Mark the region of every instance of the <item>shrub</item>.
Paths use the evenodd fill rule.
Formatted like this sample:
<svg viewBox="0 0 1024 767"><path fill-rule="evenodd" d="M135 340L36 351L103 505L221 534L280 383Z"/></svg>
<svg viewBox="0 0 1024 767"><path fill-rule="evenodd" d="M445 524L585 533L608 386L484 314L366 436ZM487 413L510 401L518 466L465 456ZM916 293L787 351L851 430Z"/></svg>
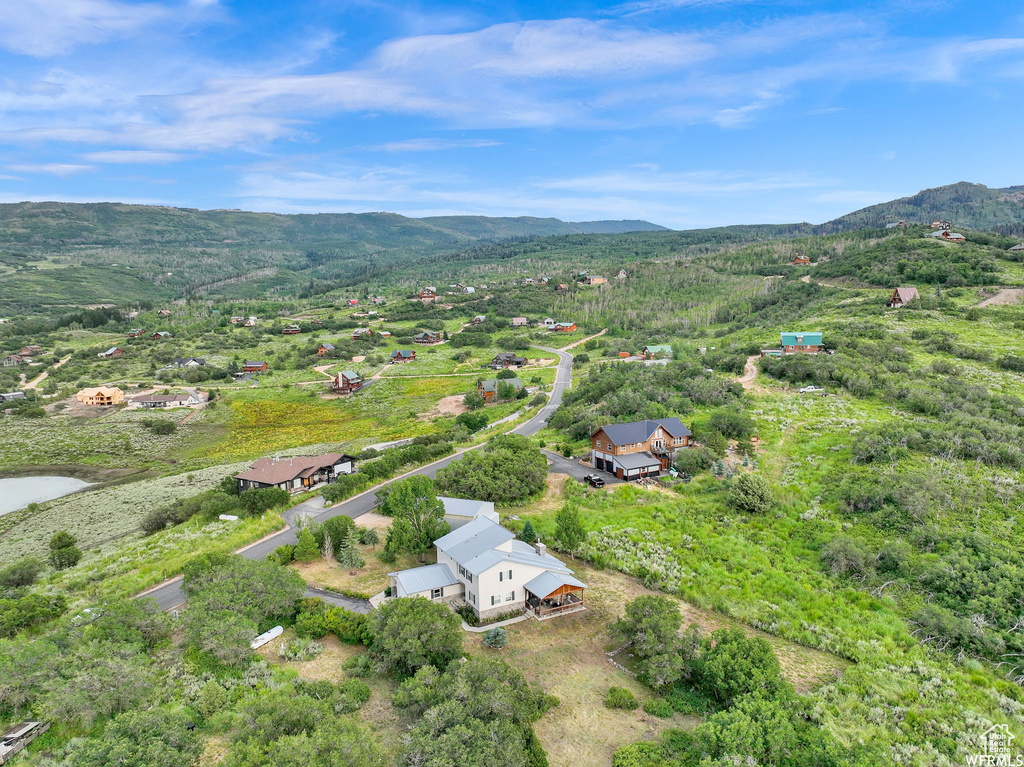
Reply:
<svg viewBox="0 0 1024 767"><path fill-rule="evenodd" d="M644 702L643 707L644 712L656 717L665 718L669 718L674 714L674 710L671 704L666 700L662 698L650 698Z"/></svg>
<svg viewBox="0 0 1024 767"><path fill-rule="evenodd" d="M507 645L508 639L508 632L502 627L496 627L485 632L483 640L484 645L493 649L502 649Z"/></svg>
<svg viewBox="0 0 1024 767"><path fill-rule="evenodd" d="M352 713L360 709L371 698L371 689L366 683L359 679L349 679L339 683L337 691L337 701L335 705L335 713L344 714Z"/></svg>
<svg viewBox="0 0 1024 767"><path fill-rule="evenodd" d="M731 488L728 501L731 507L740 512L760 514L766 513L775 505L776 501L774 494L769 484L762 477L749 473L741 473L735 479Z"/></svg>
<svg viewBox="0 0 1024 767"><path fill-rule="evenodd" d="M53 536L49 543L49 562L57 571L76 566L83 554L76 546L76 538L66 531L60 531Z"/></svg>
<svg viewBox="0 0 1024 767"><path fill-rule="evenodd" d="M270 557L284 566L286 566L294 560L294 555L295 545L291 544L283 544L275 549Z"/></svg>
<svg viewBox="0 0 1024 767"><path fill-rule="evenodd" d="M278 656L287 661L308 661L317 657L323 652L324 648L321 644L311 639L300 637L286 644L282 644L278 651Z"/></svg>
<svg viewBox="0 0 1024 767"><path fill-rule="evenodd" d="M627 689L619 687L612 687L608 690L603 704L608 708L617 709L634 710L639 707L639 703L633 693Z"/></svg>

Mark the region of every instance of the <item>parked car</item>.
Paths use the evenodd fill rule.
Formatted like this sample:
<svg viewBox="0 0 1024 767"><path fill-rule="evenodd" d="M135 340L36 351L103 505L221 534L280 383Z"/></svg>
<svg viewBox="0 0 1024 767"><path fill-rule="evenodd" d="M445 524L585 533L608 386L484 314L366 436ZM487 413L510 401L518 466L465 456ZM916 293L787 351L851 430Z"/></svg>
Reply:
<svg viewBox="0 0 1024 767"><path fill-rule="evenodd" d="M799 389L799 393L817 393L822 392L825 390L821 387L810 385Z"/></svg>
<svg viewBox="0 0 1024 767"><path fill-rule="evenodd" d="M584 477L584 479L591 487L600 488L605 486L605 480L601 477L595 474L589 474Z"/></svg>

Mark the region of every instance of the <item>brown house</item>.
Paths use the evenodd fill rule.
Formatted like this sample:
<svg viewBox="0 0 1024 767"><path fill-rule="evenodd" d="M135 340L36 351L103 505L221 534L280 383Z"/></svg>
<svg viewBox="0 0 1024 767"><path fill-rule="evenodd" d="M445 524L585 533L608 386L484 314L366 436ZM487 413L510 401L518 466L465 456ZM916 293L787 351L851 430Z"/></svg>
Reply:
<svg viewBox="0 0 1024 767"><path fill-rule="evenodd" d="M427 345L440 343L443 341L441 334L434 331L424 331L414 336L413 339L414 343Z"/></svg>
<svg viewBox="0 0 1024 767"><path fill-rule="evenodd" d="M282 334L290 335L295 334L299 334L301 331L301 327L295 324L291 324L286 326L282 330Z"/></svg>
<svg viewBox="0 0 1024 767"><path fill-rule="evenodd" d="M98 354L97 356L101 358L110 358L119 357L124 355L124 351L117 347L112 347L105 351Z"/></svg>
<svg viewBox="0 0 1024 767"><path fill-rule="evenodd" d="M528 361L526 357L518 356L512 352L501 352L494 357L490 366L495 369L507 369L511 367L520 367L526 365Z"/></svg>
<svg viewBox="0 0 1024 767"><path fill-rule="evenodd" d="M144 335L144 330L135 328L137 329L132 329L128 331L127 338L135 338L140 337Z"/></svg>
<svg viewBox="0 0 1024 767"><path fill-rule="evenodd" d="M328 343L322 343L319 347L317 351L317 356L322 357L331 352L335 351L336 347L332 344Z"/></svg>
<svg viewBox="0 0 1024 767"><path fill-rule="evenodd" d="M20 349L19 354L24 357L34 357L41 353L43 349L40 345L31 345L25 346Z"/></svg>
<svg viewBox="0 0 1024 767"><path fill-rule="evenodd" d="M356 328L352 330L351 339L354 340L358 340L364 337L372 337L374 331L370 328Z"/></svg>
<svg viewBox="0 0 1024 767"><path fill-rule="evenodd" d="M591 435L593 465L595 469L609 472L621 479L629 480L659 475L661 471L668 469L678 450L692 446L692 433L677 417L620 424L611 424L600 428Z"/></svg>
<svg viewBox="0 0 1024 767"><path fill-rule="evenodd" d="M598 285L606 283L607 279L602 276L596 275L587 275L580 281L586 285Z"/></svg>
<svg viewBox="0 0 1024 767"><path fill-rule="evenodd" d="M122 404L125 399L123 391L116 387L104 387L87 388L80 391L76 394L76 400L83 405L94 406L112 406Z"/></svg>
<svg viewBox="0 0 1024 767"><path fill-rule="evenodd" d="M242 370L245 373L253 373L267 371L269 368L268 364L264 361L247 361L243 363Z"/></svg>
<svg viewBox="0 0 1024 767"><path fill-rule="evenodd" d="M577 330L577 325L573 322L559 322L550 327L553 332L573 332Z"/></svg>
<svg viewBox="0 0 1024 767"><path fill-rule="evenodd" d="M807 265L811 263L811 259L805 255L796 255L790 264L797 265Z"/></svg>
<svg viewBox="0 0 1024 767"><path fill-rule="evenodd" d="M10 354L0 362L0 366L7 367L11 367L19 365L25 362L25 358L18 354Z"/></svg>
<svg viewBox="0 0 1024 767"><path fill-rule="evenodd" d="M895 289L889 300L885 305L890 308L897 308L902 307L911 301L920 299L919 291L913 287L900 287Z"/></svg>
<svg viewBox="0 0 1024 767"><path fill-rule="evenodd" d="M161 340L171 338L173 338L173 334L169 332L165 331L157 331L150 337L154 340Z"/></svg>
<svg viewBox="0 0 1024 767"><path fill-rule="evenodd" d="M346 370L339 373L333 380L331 387L333 392L339 394L350 394L362 388L364 382L360 375L354 371Z"/></svg>
<svg viewBox="0 0 1024 767"><path fill-rule="evenodd" d="M401 364L415 361L416 353L414 350L396 350L391 353L390 359L391 364Z"/></svg>
<svg viewBox="0 0 1024 767"><path fill-rule="evenodd" d="M288 458L284 459L262 458L255 461L247 471L235 476L239 492L246 490L275 487L286 490L291 493L301 492L323 483L331 483L338 475L351 474L355 471L355 459L351 456L339 453L329 453L317 456Z"/></svg>
<svg viewBox="0 0 1024 767"><path fill-rule="evenodd" d="M568 285L564 283L559 283L555 289L557 293L564 293L568 292Z"/></svg>
<svg viewBox="0 0 1024 767"><path fill-rule="evenodd" d="M428 301L433 301L436 297L436 287L425 287L419 292L418 296L421 300Z"/></svg>
<svg viewBox="0 0 1024 767"><path fill-rule="evenodd" d="M518 378L508 378L506 379L492 379L484 381L479 381L477 385L477 393L481 395L485 400L490 400L496 398L500 385L505 384L510 385L516 394L524 388L523 382Z"/></svg>

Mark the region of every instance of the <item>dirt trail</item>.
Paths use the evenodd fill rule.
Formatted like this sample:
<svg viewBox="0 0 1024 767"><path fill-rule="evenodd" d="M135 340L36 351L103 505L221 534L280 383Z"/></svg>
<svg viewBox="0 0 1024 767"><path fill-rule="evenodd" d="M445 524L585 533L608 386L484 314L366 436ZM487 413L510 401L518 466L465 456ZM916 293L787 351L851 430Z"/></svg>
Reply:
<svg viewBox="0 0 1024 767"><path fill-rule="evenodd" d="M334 376L327 372L328 369L339 363L328 363L330 364L318 365L313 368L316 372L320 373L330 379L334 379Z"/></svg>
<svg viewBox="0 0 1024 767"><path fill-rule="evenodd" d="M740 383L746 391L755 388L755 380L759 371L756 361L761 355L751 355L746 361L743 375L735 379L739 383Z"/></svg>
<svg viewBox="0 0 1024 767"><path fill-rule="evenodd" d="M26 376L21 373L21 387L26 390L38 390L39 386L49 375L49 371L44 371L30 382L26 382ZM54 364L52 368L57 369L71 359L71 354L63 359Z"/></svg>
<svg viewBox="0 0 1024 767"><path fill-rule="evenodd" d="M811 283L811 279L810 275L805 275L800 278L801 282L807 283Z"/></svg>
<svg viewBox="0 0 1024 767"><path fill-rule="evenodd" d="M579 340L562 348L563 351L566 351L582 344L589 340L593 339L605 334L609 328L604 328L599 332L595 334Z"/></svg>
<svg viewBox="0 0 1024 767"><path fill-rule="evenodd" d="M1002 289L995 295L976 305L981 308L989 306L1006 305L1020 303L1024 298L1024 289L1014 288Z"/></svg>

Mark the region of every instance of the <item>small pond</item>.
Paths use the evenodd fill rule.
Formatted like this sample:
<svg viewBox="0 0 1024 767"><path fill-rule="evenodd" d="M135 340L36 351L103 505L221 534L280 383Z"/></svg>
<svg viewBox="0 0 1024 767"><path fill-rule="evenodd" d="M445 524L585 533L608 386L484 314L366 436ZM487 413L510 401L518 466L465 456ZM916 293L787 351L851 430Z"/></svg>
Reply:
<svg viewBox="0 0 1024 767"><path fill-rule="evenodd" d="M29 476L25 477L0 479L0 516L25 508L31 503L39 503L55 499L78 491L92 484L73 477L57 476Z"/></svg>

